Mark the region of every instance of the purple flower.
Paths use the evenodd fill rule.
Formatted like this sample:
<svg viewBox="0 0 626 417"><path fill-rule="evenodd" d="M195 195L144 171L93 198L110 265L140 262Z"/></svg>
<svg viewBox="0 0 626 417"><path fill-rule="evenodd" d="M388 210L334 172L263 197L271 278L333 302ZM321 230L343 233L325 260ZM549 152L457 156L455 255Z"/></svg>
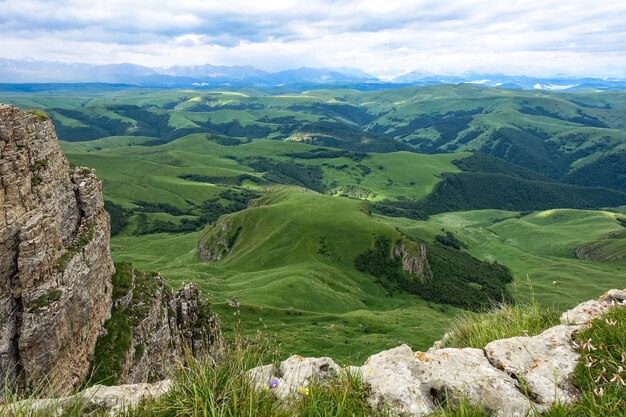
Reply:
<svg viewBox="0 0 626 417"><path fill-rule="evenodd" d="M276 379L272 379L271 381L270 379L269 386L268 384L269 389L273 389L277 387L278 385L278 380Z"/></svg>

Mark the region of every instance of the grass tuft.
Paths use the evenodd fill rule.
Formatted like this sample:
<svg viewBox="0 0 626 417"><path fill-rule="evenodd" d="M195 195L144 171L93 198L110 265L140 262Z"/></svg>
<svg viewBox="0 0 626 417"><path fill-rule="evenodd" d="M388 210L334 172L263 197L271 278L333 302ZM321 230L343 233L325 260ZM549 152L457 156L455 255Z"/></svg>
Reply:
<svg viewBox="0 0 626 417"><path fill-rule="evenodd" d="M228 346L219 364L215 365L206 360L187 358L185 365L181 365L174 377L174 387L167 395L159 399L142 404L135 410L129 413L125 417L145 417L152 416L163 417L186 416L236 417L254 417L329 416L344 417L363 416L382 417L388 414L371 409L367 401L367 388L357 376L351 375L339 377L329 383L321 384L314 383L301 393L299 398L289 405L283 404L275 400L271 391L257 391L252 385L246 375L246 371L267 362L272 358L276 358L275 353L266 339L258 335L252 339L245 339L239 336Z"/></svg>
<svg viewBox="0 0 626 417"><path fill-rule="evenodd" d="M32 110L27 111L27 113L37 116L40 120L44 121L49 119L48 115L43 111L41 110L34 109Z"/></svg>
<svg viewBox="0 0 626 417"><path fill-rule="evenodd" d="M449 337L444 340L446 347L453 347L462 348L466 347L481 348L493 340L521 336L531 336L536 335L553 326L559 324L559 313L556 309L540 305L534 300L530 302L522 302L515 304L499 304L491 310L483 313L463 312L452 322L449 333Z"/></svg>

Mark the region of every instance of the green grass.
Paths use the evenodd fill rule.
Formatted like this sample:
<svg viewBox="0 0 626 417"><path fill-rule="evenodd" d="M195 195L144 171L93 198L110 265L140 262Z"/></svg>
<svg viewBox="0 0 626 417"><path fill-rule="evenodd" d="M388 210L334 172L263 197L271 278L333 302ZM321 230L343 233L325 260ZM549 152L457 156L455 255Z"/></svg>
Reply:
<svg viewBox="0 0 626 417"><path fill-rule="evenodd" d="M136 218L112 242L114 259L132 262L144 270L158 270L175 286L183 282L196 281L225 317L228 328L233 311L223 306L227 299L239 299L248 311L241 311L249 332L265 329L283 339L285 352L313 354L320 349L331 349L339 357L354 361L403 340L418 348L426 348L442 334L455 309L445 308L404 295L388 297L384 289L353 269L352 260L381 229L391 236L395 227L415 238L430 241L444 229L452 231L467 244L469 253L481 259L495 260L509 267L520 281L530 275L539 302L564 308L593 297L609 288L623 286L624 260L601 262L576 260L572 252L577 246L597 241L607 233L620 229L615 213L595 211L557 210L536 213L518 218L516 212L486 210L436 215L425 222L377 216L362 217L360 200L325 197L321 195L292 193L283 203L259 208L246 220L248 226L239 239L231 255L220 262L205 264L198 261L196 247L200 234L132 236ZM296 143L262 140L239 146L223 146L211 141L203 134L193 134L161 146L143 147L126 140L102 140L95 148L86 143L62 143L71 161L80 165L94 166L104 183L107 198L127 208L136 200L166 203L182 209L218 196L224 187L179 179L185 174L213 176L260 175L240 161L248 157L263 156L278 161L292 160L286 154L307 152L320 147ZM372 192L371 199L423 196L439 179L440 173L458 169L450 162L465 155L422 155L400 152L374 155L357 162L348 158L295 159L299 164L323 164L324 184L356 185ZM599 240L604 252L619 251L624 240ZM172 221L177 224L181 219L164 213L149 213L148 218ZM321 218L320 230L331 231L327 237L309 232ZM321 236L331 254L330 258L319 253ZM364 177L358 163L371 169ZM521 289L518 295L523 299L529 295ZM283 239L288 233L301 239Z"/></svg>
<svg viewBox="0 0 626 417"><path fill-rule="evenodd" d="M190 358L186 366L178 370L174 377L174 387L167 395L157 401L147 402L131 413L127 417L155 416L159 417L182 416L249 417L328 416L340 417L357 416L387 416L385 412L378 412L370 408L366 400L367 388L356 376L348 375L338 377L328 383L312 383L300 397L286 407L276 401L269 390L257 391L249 382L246 371L261 364L271 353L265 343L257 338L253 343L238 338L229 346L220 363L216 366Z"/></svg>
<svg viewBox="0 0 626 417"><path fill-rule="evenodd" d="M405 219L386 219L409 236L418 236L425 240L432 239L444 229L451 231L468 245L468 252L480 259L494 260L509 267L518 280L524 282L528 278L532 281L535 297L540 304L554 306L559 309L570 308L580 302L593 298L610 288L623 288L626 271L626 263L624 259L601 261L580 260L574 257L574 249L590 242L596 242L608 233L624 230L618 221L619 214L605 211L554 209L521 216L515 212L488 210L446 213L434 216L427 221L412 221ZM532 293L526 286L519 286L516 297L529 302ZM621 251L621 239L608 242L606 250Z"/></svg>
<svg viewBox="0 0 626 417"><path fill-rule="evenodd" d="M623 416L626 405L626 383L622 383L626 375L624 371L626 346L626 309L622 307L616 307L584 327L576 336L576 342L580 346L578 350L581 355L574 376L574 384L582 392L575 404L568 406L555 406L544 415L550 417L581 416L599 416L614 417Z"/></svg>
<svg viewBox="0 0 626 417"><path fill-rule="evenodd" d="M28 113L32 114L38 117L41 121L49 120L49 119L48 115L44 112L40 110L29 110Z"/></svg>
<svg viewBox="0 0 626 417"><path fill-rule="evenodd" d="M260 330L276 336L285 354L315 354L323 349L338 360L359 361L381 349L393 347L402 342L410 343L416 348L426 348L439 336L457 309L424 301L413 295L398 292L392 295L371 276L356 271L353 264L355 256L367 250L377 236L384 235L397 240L401 236L392 226L368 215L362 201L327 196L290 188L277 190L258 200L255 208L226 216L232 223L232 228L242 227L233 249L223 260L216 262L200 262L196 248L201 233L171 235L125 236L114 237L112 241L113 256L118 261L131 261L144 271L158 269L175 287L184 282L195 281L222 315L227 333L233 330L233 323L240 318L245 334ZM235 298L242 304L238 312L225 306L226 301ZM320 251L320 237L325 240L325 251Z"/></svg>
<svg viewBox="0 0 626 417"><path fill-rule="evenodd" d="M515 304L503 304L495 306L490 310L477 313L471 312L463 312L456 317L451 324L444 342L446 347L464 348L469 347L482 349L493 340L509 338L519 336L534 336L551 327L559 324L560 311L552 307L541 305L533 298L528 302L522 301Z"/></svg>

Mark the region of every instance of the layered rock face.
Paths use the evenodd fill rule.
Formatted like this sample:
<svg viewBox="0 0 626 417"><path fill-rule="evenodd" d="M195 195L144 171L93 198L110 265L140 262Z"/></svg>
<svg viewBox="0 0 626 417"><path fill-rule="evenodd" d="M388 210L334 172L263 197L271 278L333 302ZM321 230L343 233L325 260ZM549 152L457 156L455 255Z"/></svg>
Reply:
<svg viewBox="0 0 626 417"><path fill-rule="evenodd" d="M46 117L27 113L13 107L0 105L0 365L1 385L5 375L24 386L49 378L54 390L67 391L78 386L88 371L96 340L111 310L111 277L114 271L109 248L109 216L104 209L101 183L91 170L71 167L63 156L52 124Z"/></svg>
<svg viewBox="0 0 626 417"><path fill-rule="evenodd" d="M209 355L215 361L221 352L222 344L220 322L213 313L208 303L194 284L187 284L175 294L158 273L143 272L136 269L130 263L117 264L117 271L113 278L114 294L113 307L110 322L105 323L105 331L98 340L96 347L96 353L92 366L93 373L92 381L110 384L130 384L163 379L168 372L167 368L177 361L182 361L187 353L196 357Z"/></svg>
<svg viewBox="0 0 626 417"><path fill-rule="evenodd" d="M195 285L186 285L175 295L158 273L139 272L131 264L122 264L116 273L109 249L110 219L105 210L101 184L91 169L71 167L62 154L52 123L43 115L26 113L10 106L0 105L0 394L6 381L20 388L38 387L42 384L60 394L72 392L89 376L111 383L136 383L162 379L168 365L183 358L185 354L218 356L222 345L219 321Z"/></svg>
<svg viewBox="0 0 626 417"><path fill-rule="evenodd" d="M410 241L404 241L395 244L392 251L393 258L394 257L401 260L403 270L415 277L423 281L432 279L432 272L428 260L426 248L424 244Z"/></svg>

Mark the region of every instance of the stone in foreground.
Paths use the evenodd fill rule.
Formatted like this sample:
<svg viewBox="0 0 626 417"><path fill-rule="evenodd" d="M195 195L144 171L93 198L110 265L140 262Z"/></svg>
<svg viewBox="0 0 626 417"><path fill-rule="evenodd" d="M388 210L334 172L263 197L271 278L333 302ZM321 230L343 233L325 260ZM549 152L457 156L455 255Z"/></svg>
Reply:
<svg viewBox="0 0 626 417"><path fill-rule="evenodd" d="M579 357L572 345L572 334L578 327L561 325L549 329L537 336L531 337L517 337L493 341L486 346L485 351L490 362L496 367L524 381L526 386L534 400L548 407L554 402L565 403L571 403L575 398L575 390L572 383L573 373Z"/></svg>
<svg viewBox="0 0 626 417"><path fill-rule="evenodd" d="M371 390L370 401L373 408L378 409L388 408L392 412L402 415L418 416L432 412L436 407L428 392L428 387L424 386L416 376L417 366L414 354L408 345L403 345L396 348L381 352L368 358L363 367L357 368L363 381L368 384Z"/></svg>
<svg viewBox="0 0 626 417"><path fill-rule="evenodd" d="M600 316L613 306L618 303L622 305L626 304L626 290L621 290L613 289L606 292L596 300L590 300L582 303L572 309L567 311L561 315L560 320L562 324L577 325L585 324Z"/></svg>
<svg viewBox="0 0 626 417"><path fill-rule="evenodd" d="M418 363L416 377L430 392L439 403L446 400L456 405L465 399L474 404L479 404L486 412L503 417L522 417L530 413L535 407L531 400L523 395L517 382L507 374L493 367L489 362L481 349L468 348L460 349L446 348L425 353L417 352L416 357Z"/></svg>
<svg viewBox="0 0 626 417"><path fill-rule="evenodd" d="M169 379L152 384L142 383L136 384L113 386L96 385L72 396L53 399L27 400L11 404L4 408L0 407L0 413L4 416L11 417L25 414L30 415L61 416L67 411L82 410L85 414L96 411L105 411L112 417L135 407L143 400L159 397L169 392L173 384Z"/></svg>

